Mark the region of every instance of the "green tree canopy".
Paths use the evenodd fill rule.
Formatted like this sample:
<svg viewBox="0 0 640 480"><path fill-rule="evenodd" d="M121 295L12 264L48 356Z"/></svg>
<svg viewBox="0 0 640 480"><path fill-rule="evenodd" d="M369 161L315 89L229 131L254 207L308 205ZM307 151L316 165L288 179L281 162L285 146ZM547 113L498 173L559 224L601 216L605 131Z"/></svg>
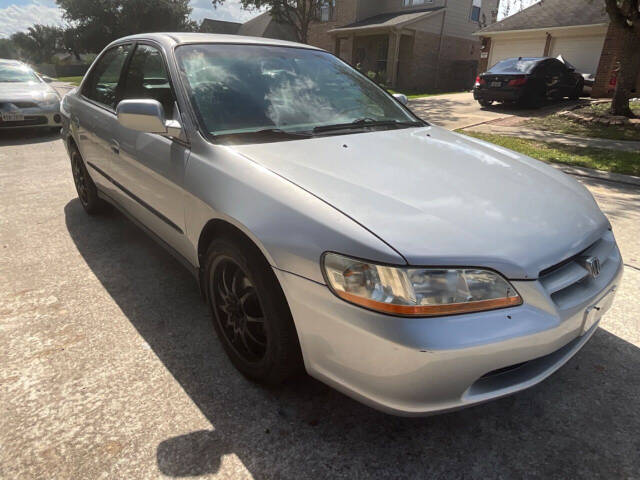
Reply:
<svg viewBox="0 0 640 480"><path fill-rule="evenodd" d="M42 63L51 61L52 56L63 49L63 30L59 27L39 24L35 24L25 32L19 32L12 35L10 39L14 49L14 56L33 63Z"/></svg>
<svg viewBox="0 0 640 480"><path fill-rule="evenodd" d="M192 10L189 6L189 0L55 0L64 13L62 17L73 25L73 33L65 42L75 53L82 45L82 51L98 52L110 42L123 36L140 33L159 31L191 31L196 29L196 23L190 20L189 16Z"/></svg>
<svg viewBox="0 0 640 480"><path fill-rule="evenodd" d="M335 0L241 0L242 7L246 9L266 9L276 21L292 26L294 28L298 41L307 44L308 30L311 23L318 18L321 7L332 8L335 4ZM214 7L224 4L225 0L211 0Z"/></svg>

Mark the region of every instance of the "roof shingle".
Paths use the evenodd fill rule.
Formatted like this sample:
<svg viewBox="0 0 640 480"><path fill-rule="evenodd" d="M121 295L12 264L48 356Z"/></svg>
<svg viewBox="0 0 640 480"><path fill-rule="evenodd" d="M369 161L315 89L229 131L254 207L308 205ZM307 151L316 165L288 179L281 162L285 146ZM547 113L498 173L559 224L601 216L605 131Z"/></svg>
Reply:
<svg viewBox="0 0 640 480"><path fill-rule="evenodd" d="M605 8L604 0L541 0L541 1L513 15L480 30L477 34L531 29L586 25L607 23L609 18Z"/></svg>

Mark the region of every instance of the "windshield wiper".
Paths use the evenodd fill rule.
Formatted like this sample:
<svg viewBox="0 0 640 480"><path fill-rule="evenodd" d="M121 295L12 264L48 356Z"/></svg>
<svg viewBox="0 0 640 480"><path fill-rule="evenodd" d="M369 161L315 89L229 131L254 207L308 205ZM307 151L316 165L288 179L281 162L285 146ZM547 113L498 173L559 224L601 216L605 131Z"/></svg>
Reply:
<svg viewBox="0 0 640 480"><path fill-rule="evenodd" d="M293 140L312 137L314 135L310 132L301 131L297 132L288 131L277 128L267 128L261 130L242 132L226 133L217 135L212 133L212 135L216 141L221 141L227 143L243 143L249 140L261 141L278 140Z"/></svg>
<svg viewBox="0 0 640 480"><path fill-rule="evenodd" d="M387 120L375 120L368 118L362 118L349 123L318 126L313 129L313 133L318 133L345 130L350 130L355 128L370 127L401 127L424 126L424 123L419 121L409 121Z"/></svg>

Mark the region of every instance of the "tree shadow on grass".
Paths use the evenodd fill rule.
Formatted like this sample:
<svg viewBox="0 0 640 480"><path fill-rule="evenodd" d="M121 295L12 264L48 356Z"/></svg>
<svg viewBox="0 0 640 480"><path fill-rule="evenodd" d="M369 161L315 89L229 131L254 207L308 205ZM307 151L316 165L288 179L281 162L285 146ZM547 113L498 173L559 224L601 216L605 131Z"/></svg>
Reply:
<svg viewBox="0 0 640 480"><path fill-rule="evenodd" d="M547 381L520 394L463 411L421 419L405 419L385 415L360 404L308 377L274 390L246 381L231 365L214 335L209 314L190 275L171 257L117 211L98 218L86 217L77 199L65 206L66 225L73 241L90 268L152 350L212 425L212 430L198 431L165 440L157 447L157 466L163 474L177 478L219 472L223 455L235 454L255 479L286 478L395 478L542 477L547 478L604 477L634 477L640 470L640 417L636 406L640 394L640 349L601 329L576 357Z"/></svg>

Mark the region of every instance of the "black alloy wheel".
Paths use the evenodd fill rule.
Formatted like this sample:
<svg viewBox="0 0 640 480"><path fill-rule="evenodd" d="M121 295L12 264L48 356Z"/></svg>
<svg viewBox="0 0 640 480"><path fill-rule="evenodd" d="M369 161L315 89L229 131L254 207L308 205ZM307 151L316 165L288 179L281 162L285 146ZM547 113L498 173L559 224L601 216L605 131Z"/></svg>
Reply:
<svg viewBox="0 0 640 480"><path fill-rule="evenodd" d="M255 287L244 270L232 258L221 256L217 260L212 270L213 276L210 283L210 295L214 300L215 316L219 329L233 349L235 353L248 363L257 363L263 360L267 351L268 335L265 325L265 316Z"/></svg>
<svg viewBox="0 0 640 480"><path fill-rule="evenodd" d="M72 173L78 196L84 208L86 209L89 202L89 198L87 183L87 177L85 174L85 169L79 154L79 153L73 150L71 157Z"/></svg>
<svg viewBox="0 0 640 480"><path fill-rule="evenodd" d="M289 306L279 282L272 268L258 248L249 241L234 235L223 235L211 243L203 260L203 278L207 300L211 309L214 328L224 349L234 366L249 379L272 385L279 384L303 371L303 361L297 333Z"/></svg>
<svg viewBox="0 0 640 480"><path fill-rule="evenodd" d="M105 208L106 204L103 200L99 198L96 185L90 177L83 160L80 154L76 148L72 147L70 153L72 172L74 182L79 199L85 211L91 215L101 212Z"/></svg>

